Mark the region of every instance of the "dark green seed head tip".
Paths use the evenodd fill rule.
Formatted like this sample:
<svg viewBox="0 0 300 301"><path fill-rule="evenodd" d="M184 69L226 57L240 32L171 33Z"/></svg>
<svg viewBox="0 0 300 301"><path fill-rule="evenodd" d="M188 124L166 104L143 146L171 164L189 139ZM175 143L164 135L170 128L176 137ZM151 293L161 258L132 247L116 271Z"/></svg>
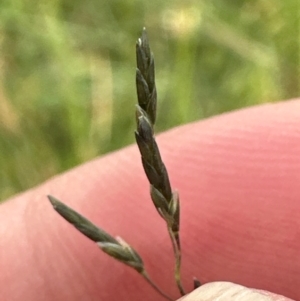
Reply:
<svg viewBox="0 0 300 301"><path fill-rule="evenodd" d="M195 277L193 277L193 281L194 289L196 289L201 286L201 282Z"/></svg>
<svg viewBox="0 0 300 301"><path fill-rule="evenodd" d="M64 214L62 212L70 210L73 210L67 206L56 198L50 195L47 195L48 198L50 202L53 207L60 215L64 216Z"/></svg>
<svg viewBox="0 0 300 301"><path fill-rule="evenodd" d="M51 195L47 195L48 198L53 207L56 208L60 203L61 202L52 196Z"/></svg>

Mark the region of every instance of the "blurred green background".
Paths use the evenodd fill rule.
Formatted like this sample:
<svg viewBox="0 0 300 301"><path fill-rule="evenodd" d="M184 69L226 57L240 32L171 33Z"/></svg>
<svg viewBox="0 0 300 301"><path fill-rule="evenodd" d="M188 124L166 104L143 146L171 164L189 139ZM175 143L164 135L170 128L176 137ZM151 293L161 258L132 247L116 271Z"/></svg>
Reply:
<svg viewBox="0 0 300 301"><path fill-rule="evenodd" d="M2 0L0 4L0 189L0 200L33 186L56 174L95 157L134 142L134 106L136 102L135 85L135 42L143 26L146 26L156 64L156 77L158 92L158 114L157 131L162 131L171 127L242 107L294 97L300 95L299 81L300 77L299 62L299 0L208 1L156 0L147 1L121 0L90 0L86 1L72 0L13 0Z"/></svg>

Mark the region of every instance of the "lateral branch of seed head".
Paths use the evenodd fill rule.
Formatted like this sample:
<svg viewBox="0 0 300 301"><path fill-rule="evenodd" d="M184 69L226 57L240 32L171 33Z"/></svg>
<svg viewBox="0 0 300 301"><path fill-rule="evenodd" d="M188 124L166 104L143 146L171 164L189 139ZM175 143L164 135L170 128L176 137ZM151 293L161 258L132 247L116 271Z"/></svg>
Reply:
<svg viewBox="0 0 300 301"><path fill-rule="evenodd" d="M48 196L49 199L54 209L66 220L70 223L78 230L87 237L96 242L103 252L104 252L127 265L132 267L140 273L144 270L144 265L142 260L138 253L122 239L118 237L116 238L112 237L112 236L96 226L87 219L52 196Z"/></svg>
<svg viewBox="0 0 300 301"><path fill-rule="evenodd" d="M137 252L127 243L120 237L115 238L103 230L99 228L89 221L89 220L61 202L57 199L49 195L48 198L53 207L59 215L60 215L67 221L71 224L79 231L98 245L102 251L119 261L131 267L144 277L145 280L160 294L168 300L173 301L173 299L161 290L150 278L144 266L143 260Z"/></svg>
<svg viewBox="0 0 300 301"><path fill-rule="evenodd" d="M185 294L180 278L181 253L179 233L180 219L180 212L179 197L177 191L172 191L167 170L161 158L157 144L154 137L154 126L156 118L157 96L155 81L155 73L154 58L151 52L145 28L144 28L141 36L136 43L136 57L137 61L136 78L136 83L138 103L136 107L136 117L137 129L135 132L136 141L140 151L143 168L150 184L150 190L151 198L156 209L160 215L166 222L168 230L171 240L176 260L175 271L175 279L181 295Z"/></svg>

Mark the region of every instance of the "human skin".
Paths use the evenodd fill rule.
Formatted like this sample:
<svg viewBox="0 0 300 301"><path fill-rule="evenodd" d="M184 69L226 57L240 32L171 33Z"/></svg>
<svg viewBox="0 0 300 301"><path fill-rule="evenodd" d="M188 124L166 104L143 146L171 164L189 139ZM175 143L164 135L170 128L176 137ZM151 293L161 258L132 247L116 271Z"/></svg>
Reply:
<svg viewBox="0 0 300 301"><path fill-rule="evenodd" d="M275 104L268 104L223 115L174 129L158 136L157 141L169 173L173 188L179 190L181 205L181 236L183 253L182 276L184 286L191 292L193 275L205 283L224 280L228 282L207 284L186 297L185 301L203 301L214 300L209 291L227 296L220 300L244 300L233 290L248 291L228 281L249 287L273 292L300 301L299 277L300 273L300 221L299 217L300 201L300 99ZM85 216L112 235L119 235L135 248L143 258L147 269L152 278L175 299L179 297L173 279L173 264L172 250L164 222L159 216L150 200L148 183L143 171L137 147L134 145L90 162L54 178L39 186L9 200L0 206L0 284L1 300L21 301L55 301L163 300L135 271L102 253L96 245L71 226L54 211L45 195L51 194ZM261 293L245 300L286 300L274 295L267 297L266 293Z"/></svg>

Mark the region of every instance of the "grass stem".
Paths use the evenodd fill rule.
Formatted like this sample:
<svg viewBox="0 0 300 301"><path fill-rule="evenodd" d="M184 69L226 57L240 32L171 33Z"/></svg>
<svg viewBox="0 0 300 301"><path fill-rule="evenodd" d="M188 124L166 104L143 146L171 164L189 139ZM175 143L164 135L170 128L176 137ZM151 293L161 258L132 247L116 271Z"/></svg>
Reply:
<svg viewBox="0 0 300 301"><path fill-rule="evenodd" d="M175 273L175 278L176 284L178 288L181 295L184 296L186 293L183 287L181 280L181 276L180 272L181 268L181 250L180 241L178 233L173 232L172 229L171 230L168 226L168 230L171 240L175 257L175 270L174 275Z"/></svg>
<svg viewBox="0 0 300 301"><path fill-rule="evenodd" d="M144 270L141 274L144 278L153 288L155 290L162 296L167 299L171 301L173 301L175 300L166 293L159 288L151 279L146 271Z"/></svg>

